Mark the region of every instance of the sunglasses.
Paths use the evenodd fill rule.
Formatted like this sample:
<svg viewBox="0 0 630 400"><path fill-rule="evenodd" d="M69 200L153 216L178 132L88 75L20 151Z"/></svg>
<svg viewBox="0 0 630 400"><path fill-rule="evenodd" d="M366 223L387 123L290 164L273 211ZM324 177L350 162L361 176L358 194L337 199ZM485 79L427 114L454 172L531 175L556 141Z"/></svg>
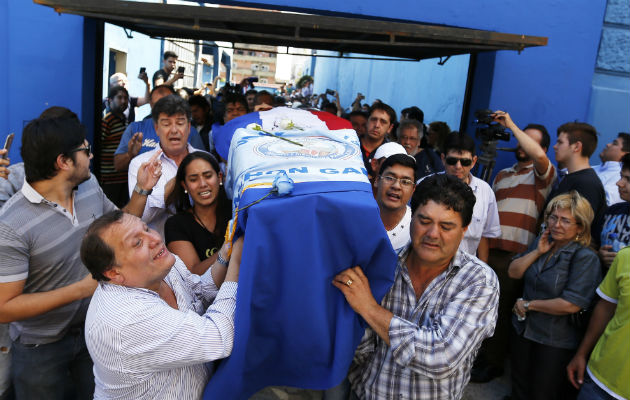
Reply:
<svg viewBox="0 0 630 400"><path fill-rule="evenodd" d="M449 156L445 160L447 164L453 166L457 164L457 162L461 162L462 167L467 167L471 165L472 163L472 159L464 158L453 157Z"/></svg>
<svg viewBox="0 0 630 400"><path fill-rule="evenodd" d="M91 149L92 149L90 144L86 145L86 146L74 149L69 152L73 153L81 151L84 151L89 158L89 156L92 152Z"/></svg>

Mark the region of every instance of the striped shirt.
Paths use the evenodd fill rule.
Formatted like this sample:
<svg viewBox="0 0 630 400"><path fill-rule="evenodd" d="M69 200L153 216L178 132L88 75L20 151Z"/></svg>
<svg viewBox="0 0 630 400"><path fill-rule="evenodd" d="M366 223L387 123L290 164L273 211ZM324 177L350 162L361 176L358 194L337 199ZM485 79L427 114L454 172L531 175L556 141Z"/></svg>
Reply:
<svg viewBox="0 0 630 400"><path fill-rule="evenodd" d="M459 399L470 376L471 367L482 341L493 334L497 316L499 285L495 274L485 263L459 249L447 269L435 278L417 300L406 265L406 260L410 247L400 253L394 283L382 302L382 306L394 314L389 327L389 347L369 326L356 352L349 375L353 390L362 399L378 400L383 399Z"/></svg>
<svg viewBox="0 0 630 400"><path fill-rule="evenodd" d="M79 247L83 236L91 222L105 213L117 208L106 198L93 175L89 180L79 185L73 193L73 214L53 202L45 199L25 181L20 191L10 198L0 210L0 283L25 281L23 294L45 292L67 286L80 280L89 274L79 257ZM62 339L71 326L83 323L90 299L86 298L57 308L46 313L20 321L12 322L10 326L10 333L12 340L25 344L42 344L51 343Z"/></svg>
<svg viewBox="0 0 630 400"><path fill-rule="evenodd" d="M191 274L181 260L176 256L176 262L164 281L172 288L177 300L178 309L172 308L152 290L122 286L101 281L93 296L88 311L85 326L86 343L94 364L95 386L94 399L200 399L210 376L211 365L203 364L230 355L233 345L237 282L224 282L220 290L215 286L210 269L202 276Z"/></svg>
<svg viewBox="0 0 630 400"><path fill-rule="evenodd" d="M101 184L106 184L127 183L127 171L116 171L114 167L114 154L120 143L122 135L126 128L127 120L123 115L122 117L110 112L103 117L101 125L100 160L100 166Z"/></svg>
<svg viewBox="0 0 630 400"><path fill-rule="evenodd" d="M512 167L501 170L495 178L493 186L498 206L501 229L501 238L490 240L490 247L512 252L519 253L526 251L528 246L536 236L536 229L538 217L542 211L556 176L556 169L550 161L547 170L542 176L535 170L533 163L517 171L517 163Z"/></svg>

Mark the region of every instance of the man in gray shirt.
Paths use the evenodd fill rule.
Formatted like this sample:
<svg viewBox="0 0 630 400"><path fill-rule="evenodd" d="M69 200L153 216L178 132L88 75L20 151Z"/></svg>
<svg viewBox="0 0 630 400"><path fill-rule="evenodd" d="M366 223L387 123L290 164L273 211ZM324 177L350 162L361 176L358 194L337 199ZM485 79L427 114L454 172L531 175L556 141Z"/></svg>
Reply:
<svg viewBox="0 0 630 400"><path fill-rule="evenodd" d="M94 386L91 360L85 346L83 327L89 299L97 284L88 274L79 257L80 241L89 224L101 215L116 208L105 196L90 172L91 147L85 138L84 128L76 118L39 118L30 122L23 131L21 152L24 163L26 180L21 190L8 200L0 211L0 324L10 322L10 334L12 341L12 379L17 399L35 399L92 398ZM138 184L145 191L149 191L161 176L160 166L153 160L140 167ZM128 212L142 215L147 196L135 193L126 208Z"/></svg>

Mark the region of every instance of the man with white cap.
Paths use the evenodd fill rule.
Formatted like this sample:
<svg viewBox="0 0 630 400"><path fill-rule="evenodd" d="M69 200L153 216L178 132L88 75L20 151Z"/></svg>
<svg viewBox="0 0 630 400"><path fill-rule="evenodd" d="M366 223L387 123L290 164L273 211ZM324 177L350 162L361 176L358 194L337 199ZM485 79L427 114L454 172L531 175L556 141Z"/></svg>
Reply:
<svg viewBox="0 0 630 400"><path fill-rule="evenodd" d="M404 147L398 143L394 142L387 142L378 147L374 153L373 157L370 161L370 165L374 175L370 178L375 182L376 181L376 177L379 173L382 163L389 157L396 154L407 154L407 153Z"/></svg>

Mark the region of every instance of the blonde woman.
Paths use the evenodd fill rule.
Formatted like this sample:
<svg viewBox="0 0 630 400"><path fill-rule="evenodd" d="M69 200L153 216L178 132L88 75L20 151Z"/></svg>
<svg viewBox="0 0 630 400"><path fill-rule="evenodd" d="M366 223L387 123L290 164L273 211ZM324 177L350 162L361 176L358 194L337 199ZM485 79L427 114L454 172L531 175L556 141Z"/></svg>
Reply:
<svg viewBox="0 0 630 400"><path fill-rule="evenodd" d="M575 314L589 308L601 278L601 266L596 253L588 247L591 239L590 228L594 214L588 200L573 191L553 198L546 207L544 216L546 228L525 253L511 262L508 269L509 277L523 280L523 295L514 305L512 349L512 398L516 400L557 399L575 398L575 394L566 377L565 368L579 344L583 334L582 330L575 322Z"/></svg>

